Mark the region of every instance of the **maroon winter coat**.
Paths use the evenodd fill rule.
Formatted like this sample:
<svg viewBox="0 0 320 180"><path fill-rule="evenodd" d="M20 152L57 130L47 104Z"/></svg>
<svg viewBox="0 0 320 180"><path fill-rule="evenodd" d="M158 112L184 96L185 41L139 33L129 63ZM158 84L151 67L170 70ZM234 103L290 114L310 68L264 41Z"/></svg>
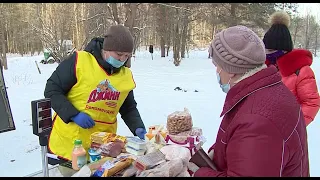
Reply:
<svg viewBox="0 0 320 180"><path fill-rule="evenodd" d="M309 165L306 126L300 106L294 96L286 86L282 83L280 75L275 67L271 66L241 81L231 88L227 95L221 117L224 116L219 129L215 144L209 150L214 149L214 156L213 161L217 168L217 171L204 167L195 172L194 176L210 176L214 177L221 176L254 176L258 177L266 176L271 177L284 176L309 176Z"/></svg>

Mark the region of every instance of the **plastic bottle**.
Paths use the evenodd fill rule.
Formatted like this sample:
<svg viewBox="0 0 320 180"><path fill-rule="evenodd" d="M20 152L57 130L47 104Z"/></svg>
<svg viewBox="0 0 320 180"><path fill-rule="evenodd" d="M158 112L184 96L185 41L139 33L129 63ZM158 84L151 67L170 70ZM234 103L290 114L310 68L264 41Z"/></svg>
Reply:
<svg viewBox="0 0 320 180"><path fill-rule="evenodd" d="M80 170L86 163L87 165L87 160L86 151L83 147L82 145L82 141L80 140L75 140L74 143L74 148L72 152L72 168L75 170Z"/></svg>

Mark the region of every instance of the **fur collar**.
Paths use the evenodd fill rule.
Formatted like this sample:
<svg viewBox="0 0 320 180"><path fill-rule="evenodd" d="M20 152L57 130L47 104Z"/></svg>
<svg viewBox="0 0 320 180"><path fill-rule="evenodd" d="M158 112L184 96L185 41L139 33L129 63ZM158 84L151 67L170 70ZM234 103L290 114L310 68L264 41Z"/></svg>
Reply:
<svg viewBox="0 0 320 180"><path fill-rule="evenodd" d="M311 66L313 59L312 54L310 51L302 49L296 49L280 57L277 61L278 68L282 76L285 77L289 76L294 73L298 70L305 66Z"/></svg>

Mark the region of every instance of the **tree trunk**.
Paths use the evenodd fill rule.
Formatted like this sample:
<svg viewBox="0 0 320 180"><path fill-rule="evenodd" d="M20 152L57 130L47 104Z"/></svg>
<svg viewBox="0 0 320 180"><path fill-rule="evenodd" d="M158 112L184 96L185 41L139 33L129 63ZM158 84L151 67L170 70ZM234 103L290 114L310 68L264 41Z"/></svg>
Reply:
<svg viewBox="0 0 320 180"><path fill-rule="evenodd" d="M181 36L181 58L185 58L186 42L187 38L188 22L188 18L186 13L184 13L183 20L183 24Z"/></svg>
<svg viewBox="0 0 320 180"><path fill-rule="evenodd" d="M170 23L168 30L168 32L166 42L167 47L166 52L166 56L168 56L171 44L171 37L173 30L172 31L172 26Z"/></svg>
<svg viewBox="0 0 320 180"><path fill-rule="evenodd" d="M74 13L75 29L75 40L73 42L75 43L75 47L78 49L82 47L80 47L79 32L79 28L78 19L78 15L77 11L78 13L77 3L74 3Z"/></svg>
<svg viewBox="0 0 320 180"><path fill-rule="evenodd" d="M309 24L310 26L309 21L309 13L307 16L306 23L305 38L305 47L303 48L308 49L309 43L309 35L308 37L309 31Z"/></svg>
<svg viewBox="0 0 320 180"><path fill-rule="evenodd" d="M118 23L116 24L120 24L119 16L118 15L117 4L115 3L110 3L112 10L113 19Z"/></svg>
<svg viewBox="0 0 320 180"><path fill-rule="evenodd" d="M0 24L1 28L0 29L1 46L2 44L1 48L2 52L1 51L2 55L1 59L2 61L2 65L6 71L8 68L6 53L7 53L6 48L6 42L7 44L5 36L6 35L5 30L6 18L4 12L5 14L4 4L1 4L0 9L1 12L0 13L1 14L0 18L2 22Z"/></svg>
<svg viewBox="0 0 320 180"><path fill-rule="evenodd" d="M296 39L298 30L298 23L296 23L295 30L294 29L293 43L294 45L296 43Z"/></svg>
<svg viewBox="0 0 320 180"><path fill-rule="evenodd" d="M233 26L237 25L237 23L238 19L237 21L236 11L238 4L236 3L230 3L231 7L230 12L231 17L230 20L230 25Z"/></svg>
<svg viewBox="0 0 320 180"><path fill-rule="evenodd" d="M180 38L181 36L179 32L179 11L180 10L176 9L176 19L178 20L175 25L175 33L173 37L174 37L173 56L174 60L174 64L175 66L179 66L180 64L181 59L180 56Z"/></svg>
<svg viewBox="0 0 320 180"><path fill-rule="evenodd" d="M165 23L166 25L165 19L166 21L166 14L165 7L162 5L158 5L158 15L157 13L158 19L157 17L158 21L157 27L160 37L160 45L161 57L165 57L165 40L166 28Z"/></svg>
<svg viewBox="0 0 320 180"><path fill-rule="evenodd" d="M1 47L2 51L2 64L5 70L9 69L8 68L6 53L7 53L6 51L6 47L5 32L5 27L4 23L5 25L4 21L1 26L2 26L1 29L1 33L2 49Z"/></svg>
<svg viewBox="0 0 320 180"><path fill-rule="evenodd" d="M318 38L319 26L320 25L316 24L315 33L315 43L314 54L315 58L317 56L318 42Z"/></svg>
<svg viewBox="0 0 320 180"><path fill-rule="evenodd" d="M135 52L137 47L136 46L138 42L138 35L136 34L141 32L136 31L138 32L136 33L135 31L133 27L134 27L135 23L136 14L138 6L138 3L129 3L131 4L127 4L127 9L126 13L127 21L125 22L125 26L129 28L129 30L131 33L134 39L134 44L133 55Z"/></svg>

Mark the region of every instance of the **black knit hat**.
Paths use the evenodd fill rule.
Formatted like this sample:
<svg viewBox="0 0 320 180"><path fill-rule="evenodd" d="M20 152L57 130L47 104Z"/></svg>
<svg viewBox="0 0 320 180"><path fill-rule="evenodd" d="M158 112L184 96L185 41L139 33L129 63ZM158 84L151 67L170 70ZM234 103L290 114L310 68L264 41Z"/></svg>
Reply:
<svg viewBox="0 0 320 180"><path fill-rule="evenodd" d="M266 49L282 50L291 52L293 48L293 44L290 32L288 28L290 24L290 18L289 16L286 12L280 11L273 13L270 18L271 23L272 25L270 29L265 33L263 40Z"/></svg>
<svg viewBox="0 0 320 180"><path fill-rule="evenodd" d="M103 44L103 49L107 51L113 51L126 52L130 52L130 54L133 50L134 45L134 41L132 36L128 28L122 25L114 25L109 28L105 36Z"/></svg>

